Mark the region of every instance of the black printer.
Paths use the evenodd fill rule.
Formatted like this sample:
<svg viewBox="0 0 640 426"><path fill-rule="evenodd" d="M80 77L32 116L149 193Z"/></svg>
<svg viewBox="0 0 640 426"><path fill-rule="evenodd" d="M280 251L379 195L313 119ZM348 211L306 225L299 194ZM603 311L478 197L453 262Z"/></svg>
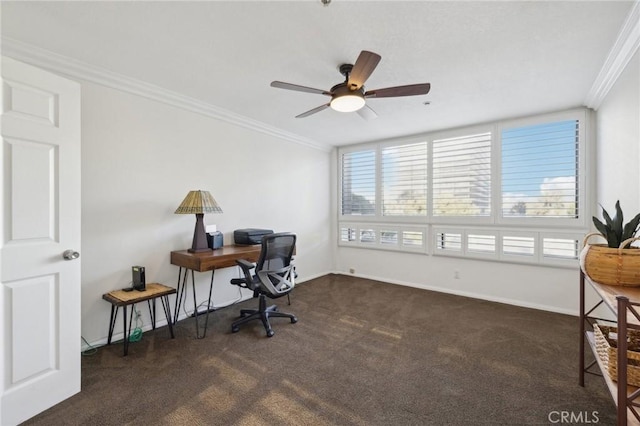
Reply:
<svg viewBox="0 0 640 426"><path fill-rule="evenodd" d="M245 229L239 229L234 231L234 240L235 244L244 245L250 245L261 244L262 238L265 235L273 234L273 230L253 228L247 228Z"/></svg>

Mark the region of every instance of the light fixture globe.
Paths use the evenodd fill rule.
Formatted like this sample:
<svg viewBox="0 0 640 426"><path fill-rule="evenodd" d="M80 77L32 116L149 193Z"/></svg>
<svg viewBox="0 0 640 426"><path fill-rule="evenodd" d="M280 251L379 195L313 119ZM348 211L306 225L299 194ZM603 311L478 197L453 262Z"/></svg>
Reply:
<svg viewBox="0 0 640 426"><path fill-rule="evenodd" d="M364 107L365 101L362 89L352 91L343 83L332 88L330 92L334 93L330 102L330 107L335 110L341 112L354 112Z"/></svg>

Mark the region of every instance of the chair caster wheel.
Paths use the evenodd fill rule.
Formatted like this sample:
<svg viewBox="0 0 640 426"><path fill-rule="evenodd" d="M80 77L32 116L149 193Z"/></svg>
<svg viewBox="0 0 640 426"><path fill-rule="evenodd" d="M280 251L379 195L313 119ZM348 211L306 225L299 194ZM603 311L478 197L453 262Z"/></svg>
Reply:
<svg viewBox="0 0 640 426"><path fill-rule="evenodd" d="M298 321L297 316L296 318L295 316L291 318L291 323L296 323Z"/></svg>
<svg viewBox="0 0 640 426"><path fill-rule="evenodd" d="M276 333L273 330L267 330L267 337L271 337Z"/></svg>
<svg viewBox="0 0 640 426"><path fill-rule="evenodd" d="M232 327L231 330L232 333L237 333L239 331L239 327L235 326L236 327Z"/></svg>

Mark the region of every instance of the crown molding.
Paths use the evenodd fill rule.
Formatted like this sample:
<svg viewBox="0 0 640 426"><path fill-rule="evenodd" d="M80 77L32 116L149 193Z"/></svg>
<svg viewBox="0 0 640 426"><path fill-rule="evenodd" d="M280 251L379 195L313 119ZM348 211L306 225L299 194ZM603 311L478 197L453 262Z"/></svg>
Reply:
<svg viewBox="0 0 640 426"><path fill-rule="evenodd" d="M636 0L624 24L621 29L615 42L602 68L585 99L585 105L590 108L597 110L600 106L602 102L640 46L640 1Z"/></svg>
<svg viewBox="0 0 640 426"><path fill-rule="evenodd" d="M78 79L83 80L126 92L170 105L184 110L199 114L281 139L330 153L333 147L277 128L196 99L163 88L155 85L98 67L7 37L2 37L2 54L24 62Z"/></svg>

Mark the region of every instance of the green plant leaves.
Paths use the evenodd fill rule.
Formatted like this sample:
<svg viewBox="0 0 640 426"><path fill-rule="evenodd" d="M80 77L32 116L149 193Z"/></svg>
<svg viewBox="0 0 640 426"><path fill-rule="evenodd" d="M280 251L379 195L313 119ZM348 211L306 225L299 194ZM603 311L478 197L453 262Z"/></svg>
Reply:
<svg viewBox="0 0 640 426"><path fill-rule="evenodd" d="M615 241L617 241L615 234L611 230L609 226L601 222L597 217L593 217L593 222L597 230L604 236L607 241L609 247L616 248Z"/></svg>
<svg viewBox="0 0 640 426"><path fill-rule="evenodd" d="M601 206L605 224L597 218L593 216L593 222L597 230L607 239L608 247L613 248L618 248L622 242L630 238L634 237L637 232L640 225L640 213L633 218L630 222L623 226L623 213L618 199L615 205L616 212L613 218L611 218L607 211Z"/></svg>
<svg viewBox="0 0 640 426"><path fill-rule="evenodd" d="M620 235L622 235L623 223L623 213L621 209L619 200L618 200L615 205L616 213L613 219L613 225L612 227L614 231Z"/></svg>
<svg viewBox="0 0 640 426"><path fill-rule="evenodd" d="M629 222L623 227L622 241L624 241L630 238L633 238L637 232L640 224L640 213L637 215Z"/></svg>

